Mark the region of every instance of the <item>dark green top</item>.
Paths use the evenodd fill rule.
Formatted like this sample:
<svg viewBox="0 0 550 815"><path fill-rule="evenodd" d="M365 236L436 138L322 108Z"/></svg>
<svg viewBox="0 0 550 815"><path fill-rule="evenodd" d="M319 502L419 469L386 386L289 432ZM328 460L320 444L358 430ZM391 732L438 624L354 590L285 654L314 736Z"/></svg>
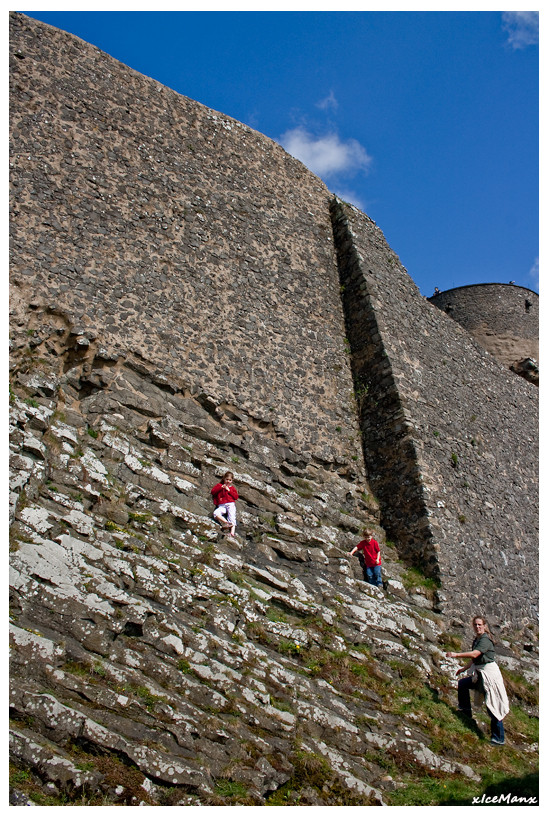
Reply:
<svg viewBox="0 0 550 815"><path fill-rule="evenodd" d="M473 640L472 651L477 650L481 652L480 656L473 659L474 664L481 665L496 661L495 660L494 644L486 632Z"/></svg>

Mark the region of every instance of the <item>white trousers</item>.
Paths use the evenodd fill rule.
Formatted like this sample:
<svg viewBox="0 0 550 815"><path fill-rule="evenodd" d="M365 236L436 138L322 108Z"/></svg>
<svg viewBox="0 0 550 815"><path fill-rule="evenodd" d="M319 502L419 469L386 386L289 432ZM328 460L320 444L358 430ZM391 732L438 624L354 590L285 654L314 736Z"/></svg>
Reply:
<svg viewBox="0 0 550 815"><path fill-rule="evenodd" d="M227 502L219 505L215 510L213 514L215 519L225 520L233 526L236 526L236 506L235 502Z"/></svg>

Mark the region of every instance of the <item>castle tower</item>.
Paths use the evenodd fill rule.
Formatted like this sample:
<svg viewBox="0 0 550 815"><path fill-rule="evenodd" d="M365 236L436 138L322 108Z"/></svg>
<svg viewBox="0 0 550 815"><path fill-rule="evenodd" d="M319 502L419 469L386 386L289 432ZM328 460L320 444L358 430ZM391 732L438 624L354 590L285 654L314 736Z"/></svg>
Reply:
<svg viewBox="0 0 550 815"><path fill-rule="evenodd" d="M539 356L539 297L537 293L529 289L514 284L488 283L459 287L435 294L428 300L442 310L462 326L490 353L507 367L517 366L528 359L538 364Z"/></svg>

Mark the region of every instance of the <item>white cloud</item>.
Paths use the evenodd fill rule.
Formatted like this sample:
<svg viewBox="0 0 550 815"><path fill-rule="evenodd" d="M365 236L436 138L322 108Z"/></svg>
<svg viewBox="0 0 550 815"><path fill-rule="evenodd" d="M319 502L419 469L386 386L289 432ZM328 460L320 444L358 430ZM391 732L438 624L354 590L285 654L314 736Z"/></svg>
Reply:
<svg viewBox="0 0 550 815"><path fill-rule="evenodd" d="M366 170L372 159L359 142L354 139L342 141L336 133L332 132L320 137L315 137L301 126L287 131L278 139L283 147L292 155L301 161L313 172L321 177L334 175L340 173L353 173L359 170Z"/></svg>
<svg viewBox="0 0 550 815"><path fill-rule="evenodd" d="M330 109L335 110L338 108L338 102L335 97L333 91L331 90L328 96L316 103L316 107L326 111Z"/></svg>
<svg viewBox="0 0 550 815"><path fill-rule="evenodd" d="M539 40L539 15L537 11L511 11L502 13L503 27L508 32L508 38L507 42L514 49L523 49L530 45L537 44Z"/></svg>
<svg viewBox="0 0 550 815"><path fill-rule="evenodd" d="M537 257L532 266L529 272L529 276L534 279L536 287L538 286L539 276L539 258Z"/></svg>

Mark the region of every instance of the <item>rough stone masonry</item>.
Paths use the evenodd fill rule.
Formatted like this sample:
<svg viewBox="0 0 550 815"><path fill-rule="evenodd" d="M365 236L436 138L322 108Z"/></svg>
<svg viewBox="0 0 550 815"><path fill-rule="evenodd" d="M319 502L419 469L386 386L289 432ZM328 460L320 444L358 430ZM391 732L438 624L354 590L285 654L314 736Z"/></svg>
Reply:
<svg viewBox="0 0 550 815"><path fill-rule="evenodd" d="M54 785L104 789L109 801L163 803L167 784L191 795L212 795L224 778L245 785L257 803L292 780L295 743L335 768L324 782L336 802L346 789L354 804L383 800L389 786L382 767L361 757L377 749L408 756L430 771L477 777L457 756L432 754L429 737L416 724L401 735L378 695L411 671L428 677L449 670L437 637L481 609L503 630L523 631L521 658L506 652L516 670L530 671L537 611L537 389L510 372L420 294L376 226L365 214L333 198L318 178L263 135L145 78L76 38L18 14L11 14L10 514L13 755ZM226 469L234 470L239 493L239 537L233 546L221 540L211 516L210 488ZM368 521L384 548L389 595L363 584L358 564L345 556ZM336 687L300 662L302 651L318 655L320 670L345 666L345 683ZM139 794L127 775L121 783L100 761L116 755L142 774ZM405 585L410 565L439 581L435 592ZM93 755L93 772L74 755ZM365 674L378 690L357 684ZM324 800L309 792L311 805Z"/></svg>
<svg viewBox="0 0 550 815"><path fill-rule="evenodd" d="M360 396L360 414L368 478L381 504L385 527L414 561L416 552L440 576L446 596L456 608L485 608L497 616L510 618L516 613L536 619L538 515L537 510L537 389L512 373L438 309L429 307L384 241L381 231L360 211L335 202L333 210L353 373Z"/></svg>

